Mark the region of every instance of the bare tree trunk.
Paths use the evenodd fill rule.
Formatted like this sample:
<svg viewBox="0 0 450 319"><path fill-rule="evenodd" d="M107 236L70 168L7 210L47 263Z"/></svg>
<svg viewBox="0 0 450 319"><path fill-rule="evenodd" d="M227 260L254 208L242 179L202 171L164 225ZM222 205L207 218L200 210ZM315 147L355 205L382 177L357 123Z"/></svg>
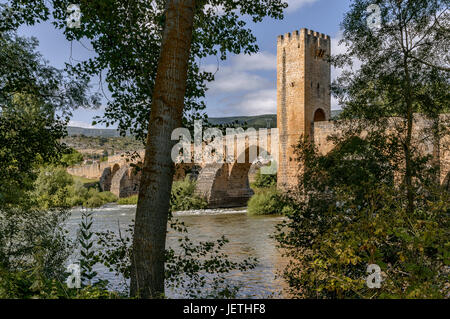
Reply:
<svg viewBox="0 0 450 319"><path fill-rule="evenodd" d="M165 247L170 198L174 169L174 164L171 159L171 150L174 144L171 140L171 134L174 129L181 126L187 77L187 73L192 37L195 4L195 0L169 0L166 11L166 24L163 37L154 91L142 174L134 230L130 294L142 298L160 298L164 293L164 273Z"/></svg>
<svg viewBox="0 0 450 319"><path fill-rule="evenodd" d="M406 23L403 22L404 18L400 17L403 24L404 23L400 30L401 34L401 41L403 56L404 82L405 80L404 92L406 107L406 123L407 127L406 138L404 143L405 163L405 176L404 178L406 186L407 204L407 213L412 214L414 210L414 193L412 181L413 181L412 135L414 118L413 102L413 98L411 84L411 80L408 61L409 49L409 39L408 30L406 27ZM398 3L399 9L401 12L401 3Z"/></svg>

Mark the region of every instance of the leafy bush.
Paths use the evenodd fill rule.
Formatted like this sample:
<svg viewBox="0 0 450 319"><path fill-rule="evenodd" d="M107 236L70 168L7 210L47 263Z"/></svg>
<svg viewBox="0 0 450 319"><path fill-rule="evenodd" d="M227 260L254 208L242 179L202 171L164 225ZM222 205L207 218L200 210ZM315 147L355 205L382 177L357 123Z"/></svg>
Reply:
<svg viewBox="0 0 450 319"><path fill-rule="evenodd" d="M61 164L66 167L75 165L83 162L83 158L84 159L82 154L76 150L72 148L68 153L62 155L61 160Z"/></svg>
<svg viewBox="0 0 450 319"><path fill-rule="evenodd" d="M268 188L273 187L277 185L277 175L261 174L261 170L257 170L255 181L252 183L252 187L261 188Z"/></svg>
<svg viewBox="0 0 450 319"><path fill-rule="evenodd" d="M70 254L73 244L67 237L67 232L64 228L64 223L68 216L67 210L61 209L53 209L44 211L31 208L32 204L24 203L22 207L4 207L0 209L0 298L29 298L40 294L41 288L53 280L62 281L64 277L64 264Z"/></svg>
<svg viewBox="0 0 450 319"><path fill-rule="evenodd" d="M74 184L72 177L67 173L65 169L61 167L48 166L46 167L41 167L37 178L34 184L33 196L35 195L40 208L45 209L60 207L69 207L67 200L70 196L68 193L69 187Z"/></svg>
<svg viewBox="0 0 450 319"><path fill-rule="evenodd" d="M288 219L278 227L277 239L290 261L283 274L292 295L304 298L446 298L450 292L448 284L450 256L449 230L450 226L450 202L448 193L425 183L415 189L415 208L411 214L407 212L405 193L401 189L402 185L395 185L392 177L397 169L394 161L387 161L386 157L392 149L388 141L368 136L366 141L356 138L340 141L332 152L321 156L310 143L299 143L299 158L304 165L298 191L293 194L299 198L286 215ZM366 284L368 264L377 264L381 269L382 280L380 289L369 289ZM427 169L422 166L419 171L424 181L427 176Z"/></svg>
<svg viewBox="0 0 450 319"><path fill-rule="evenodd" d="M93 208L99 207L107 203L109 203L117 201L117 197L113 194L110 192L99 192L98 190L94 189L90 189L88 192L88 196L86 200L82 203L84 207Z"/></svg>
<svg viewBox="0 0 450 319"><path fill-rule="evenodd" d="M171 200L170 202L172 211L179 211L197 209L203 209L207 207L207 202L203 199L195 195L196 184L195 181L190 178L190 176L186 176L186 178L182 181L175 181L172 187Z"/></svg>
<svg viewBox="0 0 450 319"><path fill-rule="evenodd" d="M65 168L49 166L41 168L37 179L35 183L35 189L33 192L37 198L38 206L43 209L62 207L70 208L68 207L82 206L92 208L99 207L107 203L114 202L118 199L114 194L108 192L100 192L95 188L87 188L85 184L78 180L74 181L74 179L66 172Z"/></svg>
<svg viewBox="0 0 450 319"><path fill-rule="evenodd" d="M281 215L285 214L289 211L290 207L289 200L279 193L275 187L271 187L271 188L259 190L256 194L251 197L248 203L248 207L247 211L248 215Z"/></svg>

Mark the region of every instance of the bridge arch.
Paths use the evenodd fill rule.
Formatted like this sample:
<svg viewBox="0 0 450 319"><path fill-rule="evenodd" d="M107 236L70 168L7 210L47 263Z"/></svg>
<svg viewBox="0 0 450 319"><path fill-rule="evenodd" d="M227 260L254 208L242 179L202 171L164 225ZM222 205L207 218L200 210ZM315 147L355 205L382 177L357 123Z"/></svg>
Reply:
<svg viewBox="0 0 450 319"><path fill-rule="evenodd" d="M207 201L210 208L221 207L234 207L245 206L250 198L254 193L250 187L249 174L252 168L255 170L262 165L259 160L262 154L268 154L266 150L258 146L248 146L244 151L237 159L246 157L244 162L240 163L236 160L232 163L219 163L207 164L201 171L197 180L197 195L201 196ZM252 156L251 151L257 156Z"/></svg>
<svg viewBox="0 0 450 319"><path fill-rule="evenodd" d="M215 163L211 163L205 165L198 175L196 187L196 194L203 198L207 201L210 208L221 207L225 207L229 205L228 196L228 173L230 164Z"/></svg>
<svg viewBox="0 0 450 319"><path fill-rule="evenodd" d="M120 198L127 197L138 194L141 174L141 170L138 170L137 166L124 165L113 175L112 179L110 191L118 197Z"/></svg>

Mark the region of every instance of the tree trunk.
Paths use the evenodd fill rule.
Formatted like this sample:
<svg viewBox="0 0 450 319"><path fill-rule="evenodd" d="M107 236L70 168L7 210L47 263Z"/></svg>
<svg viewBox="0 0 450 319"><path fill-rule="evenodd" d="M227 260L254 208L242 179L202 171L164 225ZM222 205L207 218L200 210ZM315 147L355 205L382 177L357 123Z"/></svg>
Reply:
<svg viewBox="0 0 450 319"><path fill-rule="evenodd" d="M171 142L171 135L173 130L182 125L182 118L187 77L187 73L192 37L195 4L195 0L168 0L166 12L166 23L163 36L153 97L145 154L135 221L133 244L133 253L131 275L130 295L141 298L161 298L164 293L164 275L165 247L170 198L174 169L174 164L171 159L171 150L175 142Z"/></svg>

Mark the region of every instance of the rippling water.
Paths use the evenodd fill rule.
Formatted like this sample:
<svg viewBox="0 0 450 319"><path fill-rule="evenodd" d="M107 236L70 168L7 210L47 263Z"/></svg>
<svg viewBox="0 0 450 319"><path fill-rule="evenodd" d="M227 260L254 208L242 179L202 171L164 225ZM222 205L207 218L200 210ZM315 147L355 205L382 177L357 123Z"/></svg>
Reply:
<svg viewBox="0 0 450 319"><path fill-rule="evenodd" d="M227 277L230 282L237 283L241 287L238 294L239 298L281 297L282 281L276 277L277 271L281 269L283 261L273 241L270 237L275 231L275 226L282 221L282 217L265 216L261 217L247 217L245 209L239 210L222 209L220 210L205 210L178 212L173 215L188 227L188 236L193 242L204 241L214 241L225 235L230 241L224 248L224 252L234 261L250 257L257 257L259 262L255 269L244 272L234 272ZM94 223L92 228L94 232L107 230L118 232L119 226L123 233L133 221L136 206L124 205L108 205L101 208L93 210ZM101 278L109 280L114 288L118 289L123 288L123 280L115 276L102 266L96 266L96 270ZM81 217L81 209L74 209L68 223L71 236L75 236ZM167 246L177 249L179 234L170 229L167 240ZM176 291L167 291L168 297L176 298L180 296ZM75 260L79 257L75 255L71 258Z"/></svg>

